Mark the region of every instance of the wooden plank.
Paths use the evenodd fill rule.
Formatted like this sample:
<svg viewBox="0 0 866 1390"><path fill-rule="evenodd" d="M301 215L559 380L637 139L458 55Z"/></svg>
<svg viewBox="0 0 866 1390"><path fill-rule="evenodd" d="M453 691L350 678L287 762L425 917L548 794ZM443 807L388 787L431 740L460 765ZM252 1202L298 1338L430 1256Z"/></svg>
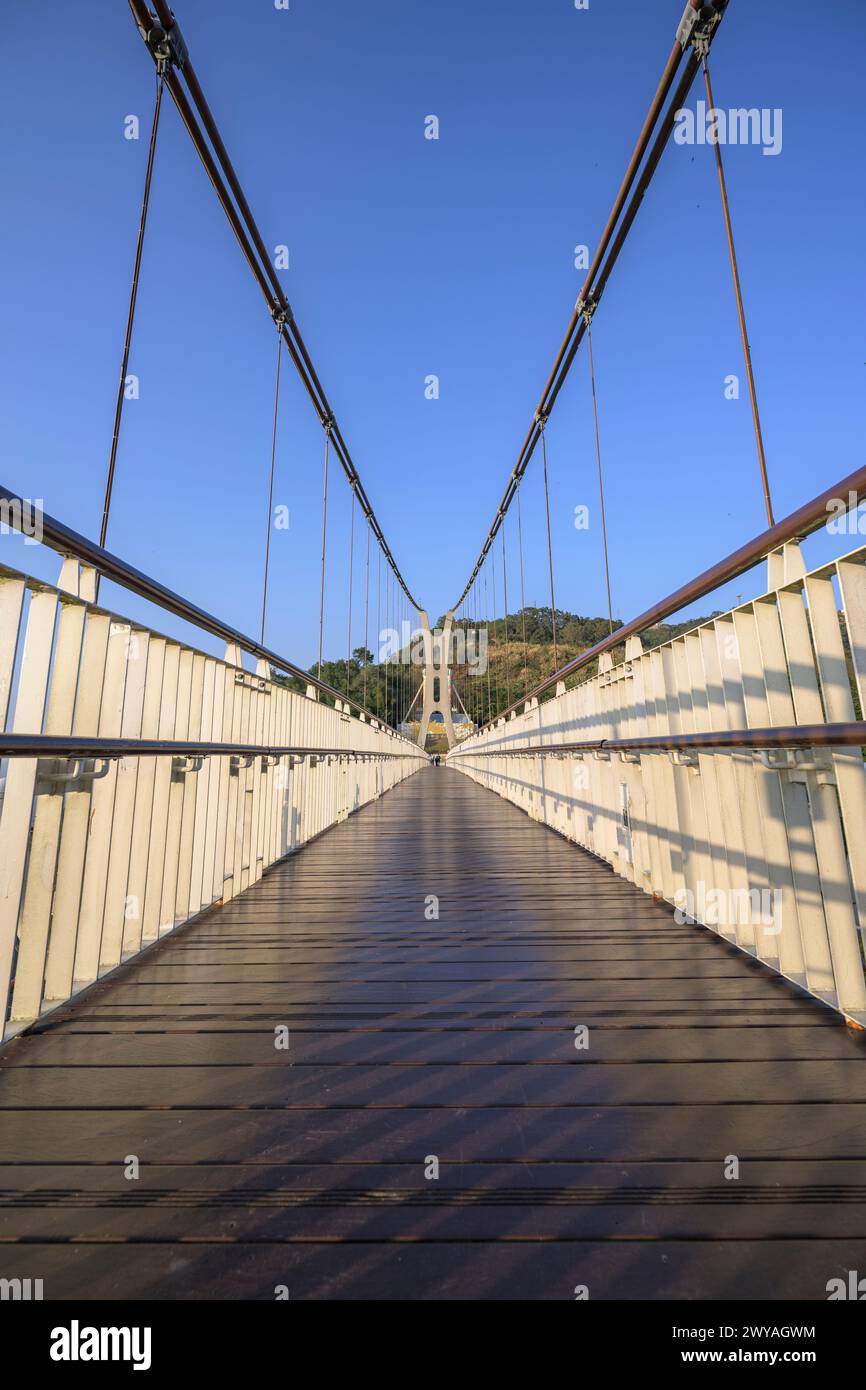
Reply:
<svg viewBox="0 0 866 1390"><path fill-rule="evenodd" d="M718 1160L731 1152L743 1158L801 1158L806 1143L810 1158L866 1160L866 1104L722 1104L717 1105L541 1107L530 1110L506 1105L479 1109L410 1107L374 1110L361 1107L344 1109L210 1110L10 1110L4 1113L1 1160L34 1163L49 1155L54 1162L86 1162L97 1153L120 1162L130 1152L149 1162L243 1162L259 1154L271 1162L420 1162L429 1154L464 1161L607 1161Z"/></svg>
<svg viewBox="0 0 866 1390"><path fill-rule="evenodd" d="M304 1023L291 1028L289 1055L293 1063L408 1063L573 1062L575 1052L572 1028L489 1028L466 1026L447 1029L408 1024L399 1030L347 1025L334 1020L331 1027L312 1029ZM582 1055L581 1066L604 1062L735 1061L744 1057L793 1064L799 1060L863 1058L863 1046L837 1026L818 1028L812 1026L669 1028L608 1027L601 1023L591 1031L589 1050ZM45 1065L56 1067L117 1067L234 1066L238 1067L285 1066L286 1054L275 1054L273 1029L263 1026L242 1032L105 1033L96 1044L93 1034L56 1029L28 1038L26 1050L10 1048L4 1069L19 1068L26 1071Z"/></svg>
<svg viewBox="0 0 866 1390"><path fill-rule="evenodd" d="M260 1244L232 1240L224 1244L97 1246L85 1243L63 1245L40 1243L0 1247L0 1276L43 1278L46 1298L142 1299L165 1298L181 1301L203 1298L274 1300L276 1287L288 1287L291 1299L505 1299L574 1301L576 1284L588 1286L592 1299L683 1301L712 1298L735 1291L739 1300L827 1300L826 1280L862 1265L863 1240L856 1240L712 1241L483 1242L468 1246L464 1241L403 1243L361 1241L347 1249L342 1243Z"/></svg>
<svg viewBox="0 0 866 1390"><path fill-rule="evenodd" d="M549 1107L568 1111L584 1106L695 1106L711 1095L714 1106L738 1102L747 1096L749 1105L810 1105L816 1102L866 1103L866 1067L860 1057L827 1061L780 1061L595 1063L581 1060L572 1046L573 1059L557 1065L502 1062L482 1064L342 1061L330 1064L299 1062L287 1051L280 1066L101 1066L97 1064L71 1069L68 1065L0 1068L0 1114L15 1109L86 1110L172 1109L179 1110L320 1109L327 1112L345 1108L376 1111L418 1107L485 1110L503 1106L529 1111Z"/></svg>
<svg viewBox="0 0 866 1390"><path fill-rule="evenodd" d="M242 986L202 982L197 986L168 984L151 986L125 981L112 991L112 1006L130 1007L229 1004L236 1007L267 1007L292 1002L378 1003L398 1006L417 1003L507 1003L519 1006L550 1002L571 1003L575 1008L598 1002L648 1002L701 1005L721 1001L765 1000L769 991L784 995L785 981L750 979L689 980L505 981L386 981L375 983L300 981L293 985L246 984Z"/></svg>
<svg viewBox="0 0 866 1390"><path fill-rule="evenodd" d="M791 1196L746 1199L719 1186L702 1202L651 1191L618 1202L601 1193L574 1194L567 1189L545 1201L532 1189L511 1188L489 1196L474 1186L462 1192L431 1185L413 1194L380 1194L367 1188L341 1200L327 1188L317 1193L276 1191L256 1198L238 1189L227 1202L195 1193L163 1194L156 1201L141 1179L113 1202L70 1198L63 1202L49 1193L44 1200L0 1200L0 1244L28 1240L175 1243L179 1224L184 1228L184 1243L242 1241L288 1245L298 1242L464 1242L464 1248L477 1241L714 1240L723 1221L726 1240L789 1241L793 1239L861 1240L866 1239L866 1193L844 1202L832 1190L823 1200L803 1201Z"/></svg>
<svg viewBox="0 0 866 1390"><path fill-rule="evenodd" d="M269 1163L266 1156L254 1163L149 1164L144 1171L145 1192L179 1197L186 1193L230 1203L276 1195L291 1200L304 1194L333 1192L336 1200L369 1192L416 1194L437 1191L460 1201L473 1190L487 1200L499 1193L525 1200L560 1200L566 1192L577 1200L621 1201L625 1204L640 1200L644 1193L687 1197L692 1203L714 1202L719 1192L719 1162L636 1162L608 1164L589 1161L492 1164L446 1159L440 1164L440 1189L431 1188L419 1175L419 1163L370 1163L362 1172L349 1160L337 1164ZM802 1159L784 1160L760 1159L742 1163L742 1186L732 1191L731 1202L758 1203L824 1201L839 1193L841 1201L859 1203L864 1195L864 1171L857 1162ZM84 1199L88 1194L111 1199L131 1192L122 1164L115 1162L60 1164L49 1161L0 1167L0 1191L11 1200L15 1194L36 1194L41 1204L68 1191Z"/></svg>

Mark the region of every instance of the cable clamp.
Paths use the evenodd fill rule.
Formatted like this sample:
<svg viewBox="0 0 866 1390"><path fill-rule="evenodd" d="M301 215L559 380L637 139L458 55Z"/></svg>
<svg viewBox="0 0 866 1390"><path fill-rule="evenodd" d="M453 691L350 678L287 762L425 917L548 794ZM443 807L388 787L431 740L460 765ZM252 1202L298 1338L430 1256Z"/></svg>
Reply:
<svg viewBox="0 0 866 1390"><path fill-rule="evenodd" d="M549 418L549 412L544 412L538 409L535 414L535 421L541 431L544 430Z"/></svg>
<svg viewBox="0 0 866 1390"><path fill-rule="evenodd" d="M695 11L695 21L691 28L688 41L694 49L697 56L703 60L707 57L711 43L722 17L723 4L719 7L708 4L703 4L699 11Z"/></svg>
<svg viewBox="0 0 866 1390"><path fill-rule="evenodd" d="M581 301L581 316L587 329L589 329L595 312L599 303L591 291L585 301Z"/></svg>
<svg viewBox="0 0 866 1390"><path fill-rule="evenodd" d="M167 32L159 22L152 25L146 36L146 42L156 62L158 73L163 74L168 66L173 66L183 72L188 56L188 49L179 27L176 21Z"/></svg>
<svg viewBox="0 0 866 1390"><path fill-rule="evenodd" d="M279 333L283 332L287 319L290 315L288 308L284 308L278 304L275 304L272 309L272 317Z"/></svg>
<svg viewBox="0 0 866 1390"><path fill-rule="evenodd" d="M336 424L335 416L331 412L323 422L327 435L330 436Z"/></svg>

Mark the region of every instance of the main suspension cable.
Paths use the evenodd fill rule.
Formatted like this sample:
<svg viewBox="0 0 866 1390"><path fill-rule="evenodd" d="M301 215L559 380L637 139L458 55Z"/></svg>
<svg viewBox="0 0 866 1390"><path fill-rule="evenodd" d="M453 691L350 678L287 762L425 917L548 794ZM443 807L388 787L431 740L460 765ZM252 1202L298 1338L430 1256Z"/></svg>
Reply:
<svg viewBox="0 0 866 1390"><path fill-rule="evenodd" d="M137 27L159 71L164 70L167 87L251 271L272 314L285 312L283 335L290 356L323 427L331 430L335 454L367 517L400 586L410 598L409 590L384 536L322 386L241 185L200 84L176 18L166 0L152 0L159 20L155 23L145 0L128 0ZM180 82L182 76L189 98Z"/></svg>
<svg viewBox="0 0 866 1390"><path fill-rule="evenodd" d="M686 49L700 40L712 43L728 0L688 0L672 49L591 264L548 379L482 547L463 592L467 593L479 572L542 435L538 421L549 418L585 333L583 312L588 303L598 304L675 126L677 114L684 107L701 63L692 50L669 104L662 115Z"/></svg>

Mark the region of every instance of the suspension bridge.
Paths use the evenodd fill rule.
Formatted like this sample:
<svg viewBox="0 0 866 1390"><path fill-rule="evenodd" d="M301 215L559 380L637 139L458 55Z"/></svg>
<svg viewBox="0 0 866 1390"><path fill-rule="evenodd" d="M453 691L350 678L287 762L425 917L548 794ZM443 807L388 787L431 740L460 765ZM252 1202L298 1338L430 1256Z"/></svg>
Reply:
<svg viewBox="0 0 866 1390"><path fill-rule="evenodd" d="M817 1299L866 1259L866 983L863 930L866 919L866 547L809 569L802 543L835 513L854 514L866 499L866 469L835 479L786 517L774 513L721 149L713 149L752 413L765 529L629 621L617 623L579 655L560 660L549 495L549 422L578 352L589 358L601 517L605 494L591 327L681 111L698 82L713 107L709 57L727 6L689 0L545 385L477 558L440 631L433 631L382 529L212 113L189 45L165 0L129 0L157 88L98 541L40 513L38 540L56 556L56 583L0 567L0 1026L0 1277L21 1296L38 1282L44 1298L498 1298ZM166 96L195 149L275 328L274 426L259 628L246 634L113 553L108 543L151 186ZM267 646L269 548L281 372L293 368L323 432L319 660L309 672ZM513 663L474 679L453 638L483 631L525 650L525 632L509 625L508 570L524 616L521 485L534 459L544 487L552 642L549 674L512 688ZM349 593L346 686L323 678L323 616L330 589L328 491L347 485L351 499L350 576L360 555L364 589ZM756 596L653 645L649 631L747 574ZM420 657L367 661L370 630L420 631ZM102 580L153 606L152 626L99 603ZM24 495L0 489L5 519L25 532L33 519ZM439 767L425 750L432 720L450 749ZM363 628L361 687L351 679L352 636ZM163 632L181 619L201 645Z"/></svg>

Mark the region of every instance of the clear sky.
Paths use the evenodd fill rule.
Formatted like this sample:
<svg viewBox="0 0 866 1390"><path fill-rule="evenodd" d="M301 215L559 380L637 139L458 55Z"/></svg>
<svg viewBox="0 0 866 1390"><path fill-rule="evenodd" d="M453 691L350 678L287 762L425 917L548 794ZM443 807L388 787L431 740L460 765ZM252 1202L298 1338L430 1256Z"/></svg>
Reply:
<svg viewBox="0 0 866 1390"><path fill-rule="evenodd" d="M291 265L281 278L370 497L410 586L435 617L453 602L469 575L582 283L573 247L596 243L672 41L683 3L550 0L295 0L285 12L268 0L178 0L177 13L199 76L268 245L288 244ZM0 214L2 481L87 535L97 537L154 91L154 72L123 0L6 6L0 107L3 208ZM863 463L864 333L862 101L866 13L862 0L761 5L732 0L711 59L718 106L782 108L784 144L776 157L751 146L724 149L776 511L780 516ZM258 633L275 356L274 327L170 100L165 100L130 370L140 377L141 397L126 407L108 547L249 633ZM711 148L669 147L593 326L616 615L627 619L763 527L762 501ZM285 358L275 501L290 507L290 530L274 533L268 644L304 666L316 657L323 433ZM591 615L605 612L587 360L582 350L549 428L553 543L558 605ZM345 652L349 490L336 472L331 497L326 652ZM524 483L527 602L547 602L540 457ZM5 538L0 556L54 578L55 558ZM509 607L517 608L516 544L509 521ZM855 545L821 536L810 545L809 558ZM740 401L725 400L724 378L741 375ZM590 530L574 529L574 507L590 505ZM142 139L123 138L127 115L140 116ZM105 588L104 597L129 613L141 606ZM440 140L424 139L426 116L440 118ZM425 377L440 377L440 399L425 400ZM758 577L731 586L726 597L756 589ZM356 545L356 615L364 543Z"/></svg>

